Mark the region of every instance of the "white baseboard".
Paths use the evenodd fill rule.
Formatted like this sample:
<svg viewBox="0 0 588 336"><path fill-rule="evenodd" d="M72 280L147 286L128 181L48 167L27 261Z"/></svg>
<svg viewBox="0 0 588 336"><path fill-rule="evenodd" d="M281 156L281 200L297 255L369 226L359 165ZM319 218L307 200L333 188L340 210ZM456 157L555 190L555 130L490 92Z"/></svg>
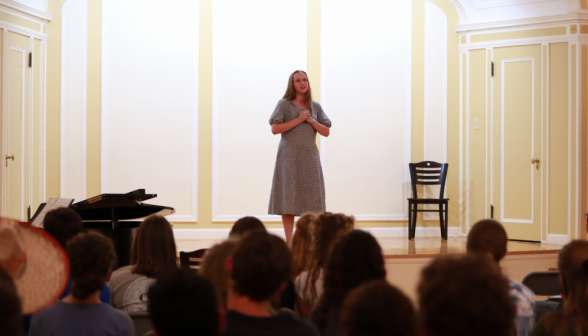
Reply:
<svg viewBox="0 0 588 336"><path fill-rule="evenodd" d="M564 245L570 242L571 241L570 237L566 234L547 234L547 243L551 244L555 244Z"/></svg>
<svg viewBox="0 0 588 336"><path fill-rule="evenodd" d="M179 241L194 240L222 240L227 239L230 231L230 229L173 229L175 239ZM397 227L391 228L377 227L375 228L358 228L360 229L369 232L376 238L393 238L408 237L408 228L404 227ZM416 237L441 237L440 228L436 227L417 227L415 233ZM459 237L464 236L459 227L448 227L448 237ZM281 228L269 228L268 231L269 232L280 237L285 238L284 230Z"/></svg>

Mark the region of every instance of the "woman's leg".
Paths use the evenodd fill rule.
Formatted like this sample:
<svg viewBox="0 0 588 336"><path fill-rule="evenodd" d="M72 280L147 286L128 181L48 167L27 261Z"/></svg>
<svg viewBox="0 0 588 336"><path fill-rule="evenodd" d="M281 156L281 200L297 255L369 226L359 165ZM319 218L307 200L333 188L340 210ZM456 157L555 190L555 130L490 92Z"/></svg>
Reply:
<svg viewBox="0 0 588 336"><path fill-rule="evenodd" d="M283 215L282 216L282 220L284 228L287 243L291 243L292 239L294 223L294 219L295 215L291 214L285 214Z"/></svg>

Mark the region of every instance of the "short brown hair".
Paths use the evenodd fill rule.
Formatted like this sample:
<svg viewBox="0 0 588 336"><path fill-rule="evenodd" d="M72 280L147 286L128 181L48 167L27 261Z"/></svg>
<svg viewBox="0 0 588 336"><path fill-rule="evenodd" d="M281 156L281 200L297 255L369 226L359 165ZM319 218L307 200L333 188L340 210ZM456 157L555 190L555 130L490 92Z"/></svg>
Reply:
<svg viewBox="0 0 588 336"><path fill-rule="evenodd" d="M252 231L257 230L268 232L263 224L258 218L251 216L247 216L241 218L235 222L229 234L229 238L240 238L245 234Z"/></svg>
<svg viewBox="0 0 588 336"><path fill-rule="evenodd" d="M206 252L198 273L204 277L208 278L213 284L217 297L218 306L221 308L226 309L227 305L227 296L229 284L229 276L225 268L226 259L234 253L237 245L236 241L232 240L227 240L219 244L215 245Z"/></svg>
<svg viewBox="0 0 588 336"><path fill-rule="evenodd" d="M477 222L471 229L468 235L467 242L467 252L472 253L491 254L497 263L506 255L507 247L508 236L503 226L497 221L490 219L485 219Z"/></svg>
<svg viewBox="0 0 588 336"><path fill-rule="evenodd" d="M340 315L338 336L361 336L365 335L378 336L386 336L390 335L401 336L417 336L417 320L415 311L410 299L398 289L384 280L375 280L360 286L349 294L345 301Z"/></svg>
<svg viewBox="0 0 588 336"><path fill-rule="evenodd" d="M74 237L67 245L67 253L70 261L70 265L72 282L72 294L76 299L84 300L93 293L103 289L109 270L113 267L116 262L116 254L111 239L97 232L91 232L81 233Z"/></svg>
<svg viewBox="0 0 588 336"><path fill-rule="evenodd" d="M68 208L58 208L47 212L43 221L43 229L52 236L65 248L67 243L71 239L83 230L83 223L79 214L73 210Z"/></svg>
<svg viewBox="0 0 588 336"><path fill-rule="evenodd" d="M143 221L140 225L133 244L132 259L133 268L132 272L136 274L140 274L151 278L155 278L168 271L172 271L178 268L177 261L176 247L173 232L170 224L164 217L157 215L152 215Z"/></svg>
<svg viewBox="0 0 588 336"><path fill-rule="evenodd" d="M515 306L509 295L509 285L507 280L501 273L497 264L485 256L478 254L467 254L459 257L445 257L437 258L423 270L418 288L420 313L426 333L430 336L452 335L457 336L473 336L516 335L514 321L516 314Z"/></svg>
<svg viewBox="0 0 588 336"><path fill-rule="evenodd" d="M287 280L290 274L292 260L290 252L286 244L282 239L264 232L258 231L254 231L242 238L239 242L233 257L233 267L231 277L233 281L233 289L238 293L247 297L256 302L260 302L269 300L279 287L283 283Z"/></svg>

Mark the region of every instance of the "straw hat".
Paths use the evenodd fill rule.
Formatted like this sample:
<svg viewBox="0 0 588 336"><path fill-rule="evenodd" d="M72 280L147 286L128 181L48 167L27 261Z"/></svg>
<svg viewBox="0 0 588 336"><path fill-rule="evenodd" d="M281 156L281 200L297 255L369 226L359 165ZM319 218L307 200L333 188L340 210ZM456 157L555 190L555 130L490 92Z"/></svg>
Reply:
<svg viewBox="0 0 588 336"><path fill-rule="evenodd" d="M45 309L59 298L63 292L69 280L69 263L66 253L57 241L42 229L36 228L27 223L20 223L14 219L0 218L0 266L10 274L14 281L22 303L22 314L27 315Z"/></svg>

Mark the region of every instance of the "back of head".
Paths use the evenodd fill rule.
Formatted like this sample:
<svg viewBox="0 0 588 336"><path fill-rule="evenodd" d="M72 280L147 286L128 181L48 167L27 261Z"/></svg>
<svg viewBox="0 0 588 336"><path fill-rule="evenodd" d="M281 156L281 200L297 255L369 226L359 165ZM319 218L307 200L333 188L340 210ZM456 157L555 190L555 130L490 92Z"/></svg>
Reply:
<svg viewBox="0 0 588 336"><path fill-rule="evenodd" d="M563 328L563 330L557 330L561 333L572 327L576 330L582 330L588 334L588 241L580 240L574 240L563 247L560 251L558 261L558 267L560 272L562 285L562 293L565 298L562 310L562 320L556 322L558 315L551 315L546 321L546 326L549 330L554 324L557 329Z"/></svg>
<svg viewBox="0 0 588 336"><path fill-rule="evenodd" d="M17 293L15 285L10 276L4 269L0 267L0 328L2 335L11 336L19 336L23 334L23 324L21 312L21 303Z"/></svg>
<svg viewBox="0 0 588 336"><path fill-rule="evenodd" d="M489 219L485 219L477 222L469 232L467 240L467 249L468 253L491 254L498 263L505 255L507 251L507 243L508 239L507 234L503 226L497 221Z"/></svg>
<svg viewBox="0 0 588 336"><path fill-rule="evenodd" d="M159 277L155 283L148 291L149 311L150 317L153 327L160 336L195 335L211 336L218 334L218 313L216 300L213 287L209 280L196 274L192 269L177 269Z"/></svg>
<svg viewBox="0 0 588 336"><path fill-rule="evenodd" d="M469 254L464 256L447 258L437 258L423 270L418 288L420 313L426 334L430 336L451 335L458 336L475 335L479 336L510 335L516 334L514 323L516 312L514 304L509 295L509 288L508 281L502 275L497 264L485 256L477 254Z"/></svg>
<svg viewBox="0 0 588 336"><path fill-rule="evenodd" d="M70 262L70 266L72 281L72 294L76 299L84 300L94 292L102 290L104 286L106 278L110 270L116 262L116 254L111 239L97 232L85 232L79 234L70 241L67 247L67 252Z"/></svg>
<svg viewBox="0 0 588 336"><path fill-rule="evenodd" d="M65 248L67 243L71 239L83 230L83 225L82 220L79 214L73 210L68 208L58 208L47 212L43 221L43 229L52 236Z"/></svg>
<svg viewBox="0 0 588 336"><path fill-rule="evenodd" d="M338 311L350 291L364 284L373 280L383 280L387 277L381 247L372 235L364 231L354 230L337 242L330 257L326 270L324 285L324 295L317 308L317 313L314 314L316 323L321 331L326 327L326 318L330 310Z"/></svg>
<svg viewBox="0 0 588 336"><path fill-rule="evenodd" d="M151 278L155 278L163 273L177 269L177 262L176 247L172 228L170 224L163 216L153 215L143 221L139 227L137 234L134 241L132 255L133 273L144 275Z"/></svg>
<svg viewBox="0 0 588 336"><path fill-rule="evenodd" d="M416 314L410 299L394 286L392 286L384 280L376 280L363 285L350 293L345 301L340 315L339 324L339 336L362 336L366 335L375 336L417 336L417 321Z"/></svg>
<svg viewBox="0 0 588 336"><path fill-rule="evenodd" d="M231 230L229 234L229 238L239 238L246 234L250 232L260 230L258 231L268 232L263 224L258 218L250 216L246 216L236 221Z"/></svg>
<svg viewBox="0 0 588 336"><path fill-rule="evenodd" d="M293 237L291 248L293 261L292 270L292 277L294 278L298 275L305 269L310 253L310 249L312 237L310 231L313 224L317 217L314 213L307 213L300 217L296 224L296 230Z"/></svg>
<svg viewBox="0 0 588 336"><path fill-rule="evenodd" d="M308 261L306 270L310 273L306 279L306 288L310 288L311 301L315 301L319 299L314 285L318 279L322 269L327 265L331 252L337 241L347 234L352 231L355 223L353 216L346 216L342 214L322 213L317 218L314 223L310 253L310 258Z"/></svg>
<svg viewBox="0 0 588 336"><path fill-rule="evenodd" d="M225 264L228 257L233 255L237 244L234 240L227 240L220 244L217 244L207 251L198 272L202 276L210 280L214 286L217 297L218 306L226 310L227 302L227 297L229 282L229 276L226 270Z"/></svg>
<svg viewBox="0 0 588 336"><path fill-rule="evenodd" d="M247 235L240 240L233 256L233 266L231 276L233 283L233 290L242 295L247 297L252 300L258 302L269 300L276 291L288 278L290 274L292 261L290 252L286 244L282 239L264 232L256 231Z"/></svg>

